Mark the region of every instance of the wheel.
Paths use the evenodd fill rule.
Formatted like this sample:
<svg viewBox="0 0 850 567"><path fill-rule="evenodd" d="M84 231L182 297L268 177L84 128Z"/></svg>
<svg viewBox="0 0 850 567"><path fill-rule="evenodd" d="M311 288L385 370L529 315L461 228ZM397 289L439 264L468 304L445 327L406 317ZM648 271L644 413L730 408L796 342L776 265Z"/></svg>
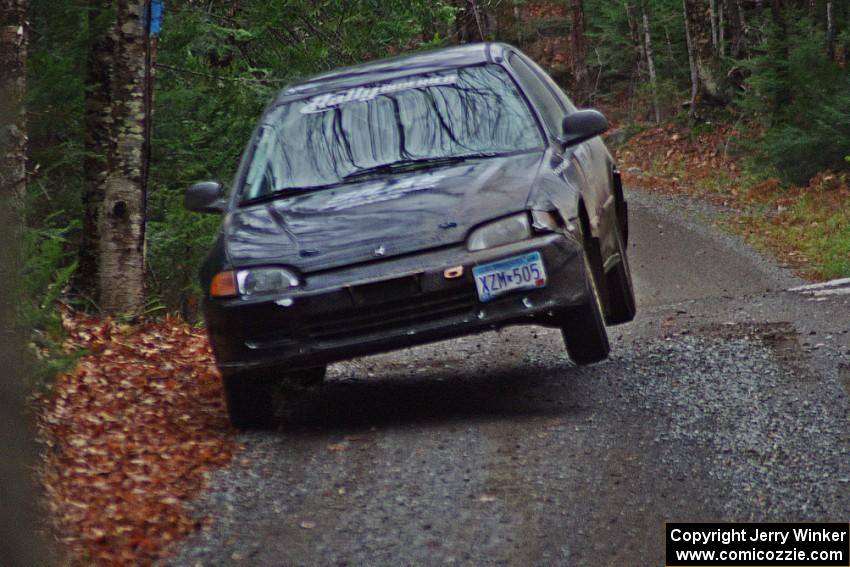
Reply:
<svg viewBox="0 0 850 567"><path fill-rule="evenodd" d="M564 324L560 327L565 343L566 349L571 359L578 365L584 365L598 362L607 358L610 348L597 285L586 252L584 257L586 285L588 292L588 300L582 305L569 310L564 316Z"/></svg>
<svg viewBox="0 0 850 567"><path fill-rule="evenodd" d="M275 381L265 374L260 374L256 372L246 372L223 377L225 400L230 421L233 427L240 429L263 429L270 428L274 423L275 406L273 397Z"/></svg>
<svg viewBox="0 0 850 567"><path fill-rule="evenodd" d="M615 230L619 254L621 261L606 274L606 287L608 295L608 311L606 315L606 323L610 325L625 323L633 320L636 313L636 305L632 279L623 238L620 230Z"/></svg>
<svg viewBox="0 0 850 567"><path fill-rule="evenodd" d="M319 387L323 384L327 369L326 365L316 367L283 373L283 384L285 388L299 390Z"/></svg>

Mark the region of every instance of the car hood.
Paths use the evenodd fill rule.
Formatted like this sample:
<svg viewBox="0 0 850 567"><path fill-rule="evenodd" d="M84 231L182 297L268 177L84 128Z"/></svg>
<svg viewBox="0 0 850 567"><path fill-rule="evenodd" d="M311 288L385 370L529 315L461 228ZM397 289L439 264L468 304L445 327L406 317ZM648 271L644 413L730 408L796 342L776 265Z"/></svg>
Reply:
<svg viewBox="0 0 850 567"><path fill-rule="evenodd" d="M512 156L469 160L456 165L383 176L324 190L281 198L274 201L236 209L230 213L223 228L228 254L235 267L263 264L291 265L307 273L463 242L470 228L485 221L524 209L544 152L535 152Z"/></svg>

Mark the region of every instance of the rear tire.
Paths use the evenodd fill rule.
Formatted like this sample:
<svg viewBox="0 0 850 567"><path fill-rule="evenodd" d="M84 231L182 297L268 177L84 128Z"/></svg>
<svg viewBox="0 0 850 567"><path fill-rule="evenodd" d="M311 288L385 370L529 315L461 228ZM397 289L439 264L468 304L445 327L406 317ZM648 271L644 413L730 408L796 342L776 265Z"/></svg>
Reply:
<svg viewBox="0 0 850 567"><path fill-rule="evenodd" d="M248 429L266 429L274 426L275 406L273 397L275 381L267 376L252 372L247 372L223 377L225 400L231 425L235 428L243 430Z"/></svg>
<svg viewBox="0 0 850 567"><path fill-rule="evenodd" d="M561 330L567 351L571 359L578 365L585 365L601 361L607 358L610 351L610 347L606 330L598 288L586 252L584 256L586 285L588 293L588 300L582 305L567 311Z"/></svg>
<svg viewBox="0 0 850 567"><path fill-rule="evenodd" d="M633 320L636 313L636 305L631 274L623 238L618 229L616 235L618 246L618 251L621 261L606 274L606 286L608 294L608 312L606 316L606 323L610 325L622 324Z"/></svg>

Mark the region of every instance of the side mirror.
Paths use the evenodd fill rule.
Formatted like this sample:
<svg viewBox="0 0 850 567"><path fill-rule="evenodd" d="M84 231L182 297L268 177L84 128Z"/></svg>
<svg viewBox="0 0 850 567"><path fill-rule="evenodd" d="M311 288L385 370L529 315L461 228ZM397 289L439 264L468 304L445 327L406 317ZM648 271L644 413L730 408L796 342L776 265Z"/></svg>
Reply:
<svg viewBox="0 0 850 567"><path fill-rule="evenodd" d="M183 206L187 209L195 212L208 213L220 213L224 212L226 205L223 189L220 183L216 181L207 181L194 184L184 193Z"/></svg>
<svg viewBox="0 0 850 567"><path fill-rule="evenodd" d="M564 118L562 123L563 133L559 141L563 144L565 148L576 145L604 133L608 128L608 122L603 114L595 110L588 109L586 110L579 110L570 114Z"/></svg>

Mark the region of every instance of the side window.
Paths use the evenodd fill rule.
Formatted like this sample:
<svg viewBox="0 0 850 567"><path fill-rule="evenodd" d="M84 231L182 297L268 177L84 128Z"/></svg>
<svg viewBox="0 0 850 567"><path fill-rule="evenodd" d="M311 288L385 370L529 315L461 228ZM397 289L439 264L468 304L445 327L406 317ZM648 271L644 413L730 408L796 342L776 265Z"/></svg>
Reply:
<svg viewBox="0 0 850 567"><path fill-rule="evenodd" d="M554 96L552 92L541 80L528 64L516 54L511 54L510 59L511 66L517 74L526 93L538 110L548 131L555 136L560 134L562 122L566 112L560 101Z"/></svg>
<svg viewBox="0 0 850 567"><path fill-rule="evenodd" d="M563 91L548 74L533 61L523 59L528 65L532 69L536 72L555 94L562 104L568 115L576 111L576 107Z"/></svg>

